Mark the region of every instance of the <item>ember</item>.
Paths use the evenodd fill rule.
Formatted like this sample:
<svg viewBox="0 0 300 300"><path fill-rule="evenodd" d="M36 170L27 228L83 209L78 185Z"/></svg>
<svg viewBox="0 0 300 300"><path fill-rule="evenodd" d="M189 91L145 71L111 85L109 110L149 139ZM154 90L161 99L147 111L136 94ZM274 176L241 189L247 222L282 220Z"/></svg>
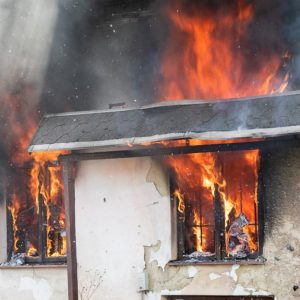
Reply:
<svg viewBox="0 0 300 300"><path fill-rule="evenodd" d="M283 71L284 62L290 58L287 52L271 54L265 59L255 63L255 68L251 67L241 45L254 16L254 7L247 1L240 0L233 3L228 7L218 8L217 18L215 18L216 11L203 7L199 8L196 1L191 3L187 6L184 1L176 1L165 10L170 21L171 30L163 60L161 70L163 81L161 88L161 98L168 100L193 99L221 99L243 97L283 92L288 84L289 73ZM234 257L243 258L257 252L259 248L258 226L257 222L258 214L258 175L260 155L258 150L230 153L206 153L174 156L170 156L165 163L173 170L174 188L173 192L178 201L178 211L185 228L184 254L202 258L212 255L218 251L217 247L221 244L221 257Z"/></svg>

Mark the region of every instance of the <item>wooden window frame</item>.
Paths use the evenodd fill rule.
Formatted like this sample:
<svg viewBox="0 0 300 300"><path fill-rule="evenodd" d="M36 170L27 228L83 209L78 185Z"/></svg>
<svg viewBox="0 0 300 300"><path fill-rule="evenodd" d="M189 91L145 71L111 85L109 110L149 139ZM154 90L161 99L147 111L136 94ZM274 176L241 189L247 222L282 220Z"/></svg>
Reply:
<svg viewBox="0 0 300 300"><path fill-rule="evenodd" d="M263 253L264 231L264 217L265 213L264 202L263 166L264 162L265 152L261 149L259 149L260 161L258 172L258 196L257 219L253 225L257 224L258 236L258 251L254 254L245 258L225 257L224 230L221 225L222 220L220 208L221 206L220 198L217 193L214 200L215 216L215 256L209 260L202 260L200 259L192 264L203 263L235 263L236 261L240 262L255 263L260 264L265 261L262 257ZM185 250L184 229L185 228L184 221L184 215L177 210L179 200L174 194L175 188L174 175L170 174L169 178L170 182L170 188L172 224L172 245L176 247L176 250L173 249L173 254L175 251L175 258L172 254L173 260L169 263L174 265L178 264L185 263L191 264L188 260L184 259Z"/></svg>
<svg viewBox="0 0 300 300"><path fill-rule="evenodd" d="M67 264L67 256L47 256L47 222L48 218L47 213L47 208L45 204L44 199L41 194L39 197L39 206L38 208L39 212L37 216L38 218L38 234L37 241L38 239L37 250L38 256L25 256L25 263L28 264ZM11 213L9 209L11 205L10 198L7 199L6 208L7 232L7 261L9 261L15 253L14 252L14 233L12 217ZM62 194L62 198L65 196ZM62 199L63 203L64 203L64 199Z"/></svg>

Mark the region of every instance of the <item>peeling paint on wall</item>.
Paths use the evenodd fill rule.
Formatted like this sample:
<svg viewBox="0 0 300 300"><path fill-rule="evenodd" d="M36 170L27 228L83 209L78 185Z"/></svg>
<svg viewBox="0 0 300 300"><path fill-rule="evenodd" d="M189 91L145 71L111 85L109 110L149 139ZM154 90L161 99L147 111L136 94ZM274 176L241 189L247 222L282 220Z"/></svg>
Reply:
<svg viewBox="0 0 300 300"><path fill-rule="evenodd" d="M265 200L266 206L264 256L266 260L263 264L171 266L167 262L171 255L170 213L169 196L163 196L168 189L168 181L159 179L157 168L162 168L155 161L149 158L123 159L98 162L83 162L84 167L80 172L80 180L77 179L76 194L76 219L78 223L77 240L80 265L86 267L88 263L104 265L109 261L111 265L108 271L108 278L104 281L103 294L97 295L105 300L120 299L117 295L130 287L132 290L130 296L130 300L141 300L141 295L136 292L135 278L138 271L144 270L148 274L150 292L143 296L145 300L162 300L164 295L274 295L277 300L295 300L293 287L299 284L300 272L300 236L299 232L300 222L300 187L298 183L300 176L300 151L285 149L281 152L273 153L267 159L264 179L266 192ZM91 250L91 257L88 256L86 246L92 240L98 251ZM93 230L96 221L95 217L99 219L97 230ZM105 203L102 202L103 196L110 200ZM89 201L86 201L87 190L89 195ZM111 235L117 238L112 243ZM121 192L116 190L116 183ZM114 211L114 218L110 217ZM119 245L125 242L125 246ZM126 262L130 259L130 265Z"/></svg>
<svg viewBox="0 0 300 300"><path fill-rule="evenodd" d="M147 174L146 181L148 182L152 182L155 186L157 190L160 194L162 196L168 196L170 192L169 187L169 179L167 175L166 171L162 164L162 162L157 159L153 158L151 160L151 165L149 170Z"/></svg>
<svg viewBox="0 0 300 300"><path fill-rule="evenodd" d="M149 286L150 290L156 292L160 292L166 289L170 291L179 290L186 286L192 281L193 277L190 276L191 269L188 266L184 267L178 267L174 266L166 265L164 269L157 264L159 263L155 260L151 260L152 252L158 251L158 247L160 246L160 242L154 245L148 247L144 247L145 255L145 270L148 274L149 278Z"/></svg>
<svg viewBox="0 0 300 300"><path fill-rule="evenodd" d="M210 273L209 276L210 280L215 280L222 277L221 276L221 275L214 273Z"/></svg>
<svg viewBox="0 0 300 300"><path fill-rule="evenodd" d="M237 275L236 270L237 270L241 267L238 265L233 265L230 272L226 272L225 275L230 277L236 282L238 278Z"/></svg>

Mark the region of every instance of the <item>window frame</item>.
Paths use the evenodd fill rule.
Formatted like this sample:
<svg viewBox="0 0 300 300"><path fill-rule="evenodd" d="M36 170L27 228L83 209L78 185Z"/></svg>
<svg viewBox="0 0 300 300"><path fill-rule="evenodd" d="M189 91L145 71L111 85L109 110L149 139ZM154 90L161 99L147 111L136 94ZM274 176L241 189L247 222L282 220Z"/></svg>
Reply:
<svg viewBox="0 0 300 300"><path fill-rule="evenodd" d="M215 244L216 254L213 259L203 260L199 259L192 263L184 259L185 247L185 243L184 228L185 228L183 215L178 210L179 199L174 195L175 187L176 187L174 178L175 178L173 171L169 169L169 185L171 202L172 242L172 251L172 261L169 263L192 264L229 263L231 264L237 262L258 263L260 264L264 262L263 256L264 236L264 229L265 205L264 196L265 192L264 189L263 172L264 168L263 168L266 152L260 148L256 148L252 150L259 150L260 162L258 168L258 181L257 202L258 206L257 209L258 247L258 251L249 257L244 258L226 257L223 256L224 249L222 249L222 237L221 235L222 231L220 227L220 217L218 224L215 225ZM220 199L214 199L215 204L220 205ZM217 218L215 211L215 218Z"/></svg>
<svg viewBox="0 0 300 300"><path fill-rule="evenodd" d="M43 197L40 193L39 198L39 208L38 206L39 213L37 214L38 222L37 251L40 254L37 256L29 256L25 255L25 264L47 264L51 265L62 264L67 264L67 255L61 256L47 256L47 226L48 226L47 208ZM13 218L10 210L11 202L10 195L6 195L6 229L7 237L6 235L7 251L7 261L9 262L14 254L18 254L14 252L14 239ZM64 195L62 192L62 200L64 206Z"/></svg>

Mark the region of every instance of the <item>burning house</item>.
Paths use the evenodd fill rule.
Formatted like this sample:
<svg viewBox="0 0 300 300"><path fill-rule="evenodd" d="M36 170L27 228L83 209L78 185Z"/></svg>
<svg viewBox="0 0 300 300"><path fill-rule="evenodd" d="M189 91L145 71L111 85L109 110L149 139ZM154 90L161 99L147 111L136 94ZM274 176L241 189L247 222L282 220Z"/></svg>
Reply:
<svg viewBox="0 0 300 300"><path fill-rule="evenodd" d="M80 37L74 45L82 52L66 59L67 40L62 48L53 47L45 80L37 86L27 84L24 78L10 90L5 87L1 101L5 128L0 130L6 142L0 149L2 154L0 215L4 225L0 226L0 254L3 262L0 266L1 299L20 298L24 290L23 299L70 299L226 300L243 299L297 299L300 295L299 247L300 143L300 92L297 44L297 4L293 1L273 7L270 1L130 1L126 3L115 0L73 5L74 19L72 25L63 23L70 12L66 8L59 18L57 8L52 7L52 16L58 24L56 36L53 26L45 26L45 33L52 32L54 45L65 38L58 30L73 28ZM35 71L37 79L47 68L45 62L43 71ZM39 105L30 105L33 99L40 99Z"/></svg>
<svg viewBox="0 0 300 300"><path fill-rule="evenodd" d="M203 296L215 296L211 299L232 299L227 297L251 295L259 299L292 298L298 295L295 289L298 276L295 265L288 260L296 254L297 203L298 191L292 179L297 177L299 117L299 93L214 102L186 101L154 105L137 109L121 109L52 115L46 116L41 123L31 143L30 151L70 150L72 154L59 156L63 166L69 243L69 291L76 300L77 292L85 292L82 284L87 278L86 271L102 264L105 271L101 288L95 291L95 295L109 294L118 299L138 299L136 278L140 279L140 292L145 292L149 299L207 299ZM238 128L240 112L246 109L250 112L243 128ZM287 273L290 266L294 271L282 283L279 274L272 273L277 269ZM280 113L280 119L271 115Z"/></svg>

